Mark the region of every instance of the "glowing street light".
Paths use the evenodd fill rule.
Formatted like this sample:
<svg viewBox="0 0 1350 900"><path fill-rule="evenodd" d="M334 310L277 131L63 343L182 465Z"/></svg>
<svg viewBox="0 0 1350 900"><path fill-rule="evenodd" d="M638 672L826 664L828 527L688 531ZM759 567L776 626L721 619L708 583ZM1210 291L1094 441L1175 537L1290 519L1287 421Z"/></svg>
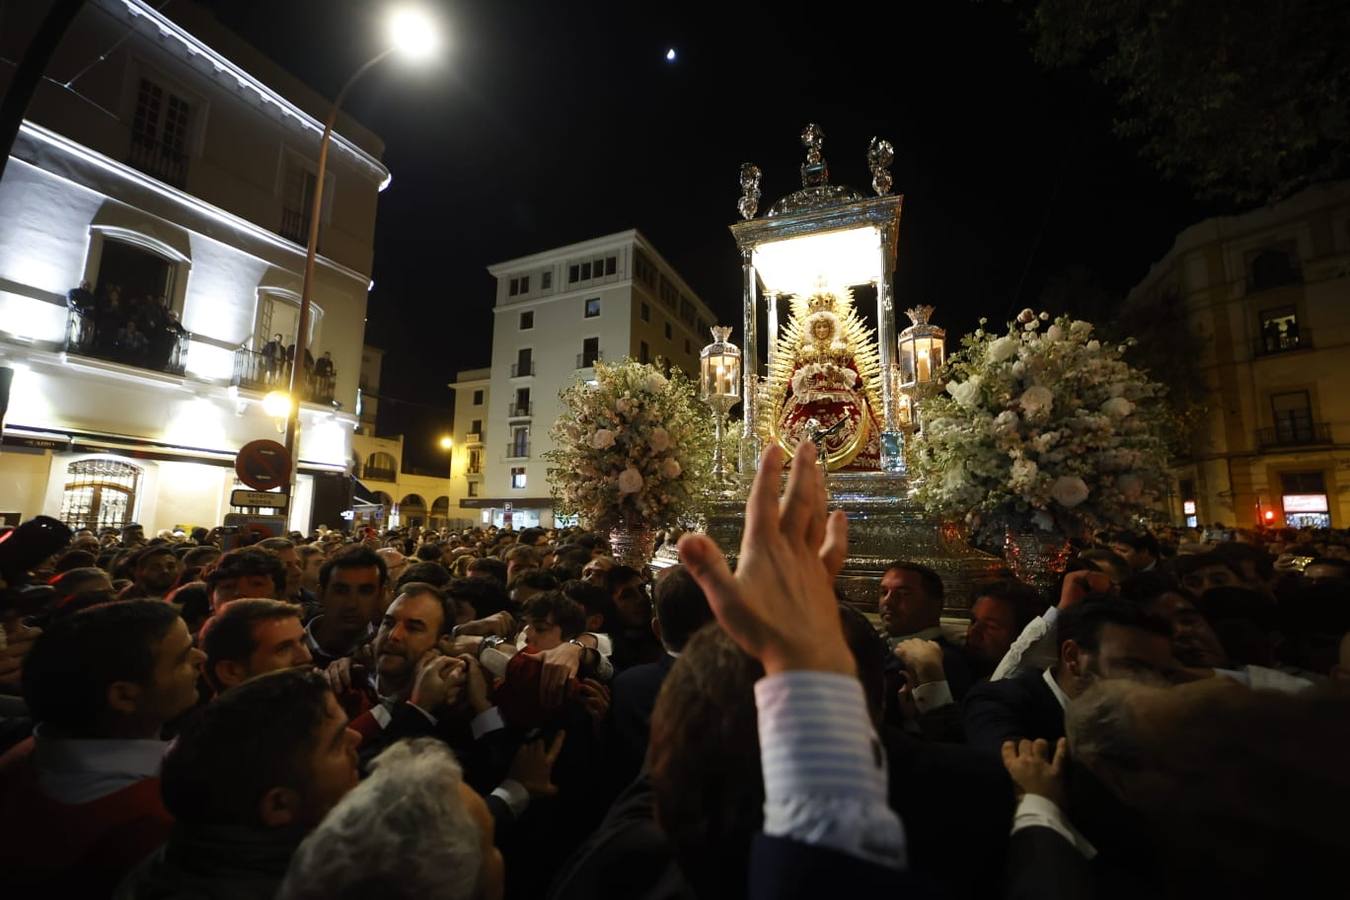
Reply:
<svg viewBox="0 0 1350 900"><path fill-rule="evenodd" d="M439 445L442 450L448 451L453 449L453 438L448 435L440 437Z"/></svg>

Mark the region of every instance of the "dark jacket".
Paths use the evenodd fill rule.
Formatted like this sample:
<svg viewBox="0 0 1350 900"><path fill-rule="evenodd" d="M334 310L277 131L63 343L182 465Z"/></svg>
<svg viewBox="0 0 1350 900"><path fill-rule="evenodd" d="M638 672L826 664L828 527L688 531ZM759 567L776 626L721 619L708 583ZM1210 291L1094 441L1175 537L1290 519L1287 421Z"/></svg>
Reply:
<svg viewBox="0 0 1350 900"><path fill-rule="evenodd" d="M272 900L283 879L293 853L307 832L301 828L257 828L238 826L188 826L180 823L175 825L166 844L130 872L114 894L116 900Z"/></svg>
<svg viewBox="0 0 1350 900"><path fill-rule="evenodd" d="M1044 680L1043 672L1034 670L1011 678L977 685L970 692L963 703L963 720L968 745L997 756L1006 740L1043 738L1052 743L1065 735L1064 712L1054 694Z"/></svg>
<svg viewBox="0 0 1350 900"><path fill-rule="evenodd" d="M637 666L619 673L612 682L611 715L612 732L609 749L612 755L613 778L618 789L630 783L637 775L644 761L648 745L651 715L660 689L675 662L675 658L664 652L662 658L655 662Z"/></svg>

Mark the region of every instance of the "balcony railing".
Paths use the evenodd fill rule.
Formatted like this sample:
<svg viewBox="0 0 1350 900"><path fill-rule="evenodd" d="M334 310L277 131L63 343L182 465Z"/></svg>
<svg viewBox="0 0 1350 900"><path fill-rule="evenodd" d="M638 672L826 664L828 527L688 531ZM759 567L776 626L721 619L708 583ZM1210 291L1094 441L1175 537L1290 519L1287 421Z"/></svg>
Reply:
<svg viewBox="0 0 1350 900"><path fill-rule="evenodd" d="M479 432L471 432L466 434L465 439L466 444L482 444L482 434Z"/></svg>
<svg viewBox="0 0 1350 900"><path fill-rule="evenodd" d="M309 234L309 217L308 213L290 209L283 209L279 232L282 236L299 244L307 246Z"/></svg>
<svg viewBox="0 0 1350 900"><path fill-rule="evenodd" d="M132 166L169 184L181 188L185 186L188 163L188 158L186 154L155 139L144 135L132 134L129 161Z"/></svg>
<svg viewBox="0 0 1350 900"><path fill-rule="evenodd" d="M235 351L234 373L231 381L231 385L264 392L289 389L292 363L282 355L260 353L243 347ZM302 396L304 401L319 404L331 404L334 398L335 374L320 374L311 370L306 372L302 382Z"/></svg>
<svg viewBox="0 0 1350 900"><path fill-rule="evenodd" d="M364 471L363 480L370 481L379 481L392 482L397 480L395 470L384 468L367 466Z"/></svg>
<svg viewBox="0 0 1350 900"><path fill-rule="evenodd" d="M511 377L531 376L535 374L535 366L532 360L523 364L518 362L511 365Z"/></svg>
<svg viewBox="0 0 1350 900"><path fill-rule="evenodd" d="M533 415L533 403L519 403L511 402L508 408L508 418L518 418L529 417Z"/></svg>
<svg viewBox="0 0 1350 900"><path fill-rule="evenodd" d="M508 446L506 457L509 459L529 458L529 442L510 442Z"/></svg>
<svg viewBox="0 0 1350 900"><path fill-rule="evenodd" d="M466 469L465 475L478 476L483 475L483 468L480 462L479 464L470 464Z"/></svg>
<svg viewBox="0 0 1350 900"><path fill-rule="evenodd" d="M157 305L130 312L120 312L107 309L86 309L74 308L69 311L65 348L66 352L181 376L185 371L190 335L161 307Z"/></svg>
<svg viewBox="0 0 1350 900"><path fill-rule="evenodd" d="M1264 449L1331 444L1332 440L1330 425L1325 422L1295 421L1282 423L1274 427L1262 428L1257 431L1257 444L1260 449Z"/></svg>
<svg viewBox="0 0 1350 900"><path fill-rule="evenodd" d="M1267 334L1260 337L1254 341L1253 355L1258 357L1311 348L1312 344L1312 336L1310 330L1305 329L1297 331Z"/></svg>
<svg viewBox="0 0 1350 900"><path fill-rule="evenodd" d="M577 354L576 361L576 369L591 368L597 361L603 361L604 357L603 351L598 351L594 354L583 353Z"/></svg>

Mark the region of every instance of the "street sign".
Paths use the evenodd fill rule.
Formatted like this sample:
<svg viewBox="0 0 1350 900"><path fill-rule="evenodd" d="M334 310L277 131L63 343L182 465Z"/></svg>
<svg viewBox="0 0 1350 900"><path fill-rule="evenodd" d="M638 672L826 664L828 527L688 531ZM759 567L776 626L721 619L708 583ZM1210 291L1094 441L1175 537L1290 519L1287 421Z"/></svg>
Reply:
<svg viewBox="0 0 1350 900"><path fill-rule="evenodd" d="M237 489L231 493L231 506L247 508L265 508L284 509L288 506L289 497L288 493L252 491Z"/></svg>
<svg viewBox="0 0 1350 900"><path fill-rule="evenodd" d="M259 516L235 513L229 513L224 518L224 526L236 528L235 540L231 542L235 547L240 545L238 537L245 534L256 535L258 540L274 537L284 537L286 532L286 520L284 516Z"/></svg>
<svg viewBox="0 0 1350 900"><path fill-rule="evenodd" d="M258 491L267 491L288 485L290 481L291 467L290 457L283 445L273 440L254 440L243 446L236 457L235 470L240 482Z"/></svg>

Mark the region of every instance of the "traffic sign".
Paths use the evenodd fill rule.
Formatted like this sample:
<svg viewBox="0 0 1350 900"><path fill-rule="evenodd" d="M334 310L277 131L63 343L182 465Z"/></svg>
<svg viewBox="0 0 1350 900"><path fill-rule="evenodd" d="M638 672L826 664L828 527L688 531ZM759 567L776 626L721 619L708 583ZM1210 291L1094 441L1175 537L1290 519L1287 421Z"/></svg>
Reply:
<svg viewBox="0 0 1350 900"><path fill-rule="evenodd" d="M231 506L247 508L263 508L286 509L290 497L287 493L275 492L253 491L237 489L231 493Z"/></svg>
<svg viewBox="0 0 1350 900"><path fill-rule="evenodd" d="M291 462L290 456L282 444L271 440L256 440L243 445L236 458L235 471L240 481L258 491L269 491L290 484Z"/></svg>
<svg viewBox="0 0 1350 900"><path fill-rule="evenodd" d="M228 528L237 528L236 534L247 534L256 535L258 540L274 537L284 537L286 532L286 520L284 516L258 516L235 513L229 513L224 518L224 525Z"/></svg>

